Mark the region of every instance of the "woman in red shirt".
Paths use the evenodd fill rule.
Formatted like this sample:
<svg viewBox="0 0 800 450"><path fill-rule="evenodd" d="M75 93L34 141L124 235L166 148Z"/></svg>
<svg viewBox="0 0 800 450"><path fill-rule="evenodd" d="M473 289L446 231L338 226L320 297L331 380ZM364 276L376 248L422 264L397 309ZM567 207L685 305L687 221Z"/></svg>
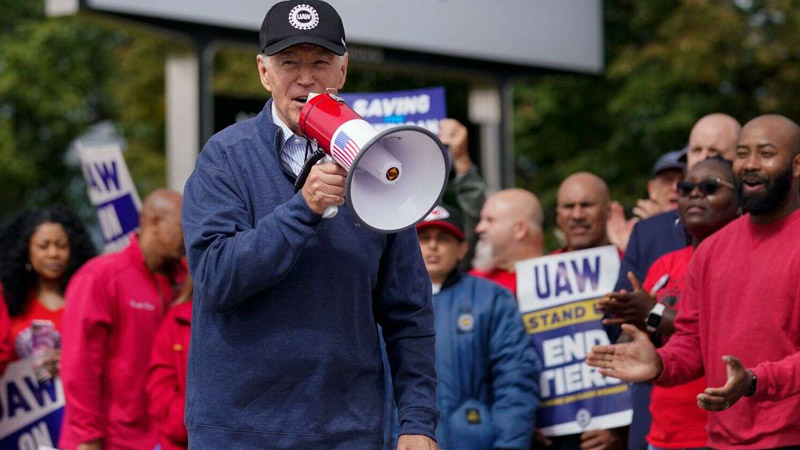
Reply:
<svg viewBox="0 0 800 450"><path fill-rule="evenodd" d="M674 331L674 321L677 311L687 268L694 251L703 240L741 215L733 182L731 163L720 158L713 158L696 164L687 175L686 179L678 184L679 200L679 214L690 236L692 245L667 254L656 260L650 268L642 285L629 273L635 291L630 293L622 292L609 294L609 299L601 302L600 309L615 316L603 322L607 324L631 323L642 329L655 330L660 344L664 345ZM650 407L652 418L650 432L647 437L651 450L705 448L707 439L706 424L706 412L697 406L697 395L706 389L706 380L702 377L689 383L669 388L653 386L651 394ZM646 327L646 320L657 304L661 305L660 319L651 320L650 327Z"/></svg>
<svg viewBox="0 0 800 450"><path fill-rule="evenodd" d="M60 358L60 336L61 316L64 306L64 291L71 276L89 259L95 255L95 249L84 226L76 216L64 208L50 207L37 210L26 211L12 218L0 231L0 283L2 287L0 298L4 302L10 317L10 328L7 339L11 346L10 361L28 357L36 356L37 375L44 379L57 376Z"/></svg>

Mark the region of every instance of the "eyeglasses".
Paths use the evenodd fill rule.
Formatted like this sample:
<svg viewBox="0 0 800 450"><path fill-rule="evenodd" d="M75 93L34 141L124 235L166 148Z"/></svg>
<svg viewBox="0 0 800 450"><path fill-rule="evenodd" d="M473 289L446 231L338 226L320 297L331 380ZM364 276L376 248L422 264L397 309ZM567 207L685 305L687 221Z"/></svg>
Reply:
<svg viewBox="0 0 800 450"><path fill-rule="evenodd" d="M703 196L714 195L719 189L721 185L732 189L736 188L733 184L717 177L718 178L704 180L697 183L683 180L677 183L677 189L680 196L689 197L696 187Z"/></svg>

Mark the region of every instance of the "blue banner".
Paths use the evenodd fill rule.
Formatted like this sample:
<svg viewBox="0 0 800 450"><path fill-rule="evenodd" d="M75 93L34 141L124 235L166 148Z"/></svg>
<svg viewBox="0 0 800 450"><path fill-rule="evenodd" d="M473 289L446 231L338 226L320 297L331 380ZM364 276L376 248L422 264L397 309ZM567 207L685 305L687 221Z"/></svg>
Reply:
<svg viewBox="0 0 800 450"><path fill-rule="evenodd" d="M106 252L118 251L128 245L131 234L138 229L141 203L118 144L106 146L92 147L79 146L79 152L88 195L97 215L104 240Z"/></svg>
<svg viewBox="0 0 800 450"><path fill-rule="evenodd" d="M435 87L415 90L385 92L363 93L343 93L339 94L351 108L368 122L380 130L394 126L410 124L420 126L438 134L439 120L447 117L444 87Z"/></svg>
<svg viewBox="0 0 800 450"><path fill-rule="evenodd" d="M613 245L533 259L517 263L518 301L524 324L543 363L543 369L540 376L540 404L537 410L537 428L546 435L555 436L580 433L589 429L606 429L629 425L632 417L630 394L627 385L615 378L602 376L597 370L585 364L586 355L594 345L608 344L609 340L602 326L602 314L596 308L596 303L607 293L613 291L620 265L618 251Z"/></svg>

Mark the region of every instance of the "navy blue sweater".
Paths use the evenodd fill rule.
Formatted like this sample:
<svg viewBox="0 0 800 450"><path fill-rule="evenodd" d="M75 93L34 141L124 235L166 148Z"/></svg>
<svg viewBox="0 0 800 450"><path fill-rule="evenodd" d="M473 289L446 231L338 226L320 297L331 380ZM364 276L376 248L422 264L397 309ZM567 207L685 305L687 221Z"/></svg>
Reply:
<svg viewBox="0 0 800 450"><path fill-rule="evenodd" d="M208 141L185 188L182 221L191 274L195 282L193 322L188 369L186 417L191 449L380 449L383 440L382 415L384 396L383 366L376 323L382 326L392 371L402 433L433 436L436 428L434 331L430 284L414 229L388 236L357 226L345 206L334 219L324 220L310 209L301 194L293 192L294 177L282 167L278 151L281 136L271 117L269 102L257 117L222 130Z"/></svg>

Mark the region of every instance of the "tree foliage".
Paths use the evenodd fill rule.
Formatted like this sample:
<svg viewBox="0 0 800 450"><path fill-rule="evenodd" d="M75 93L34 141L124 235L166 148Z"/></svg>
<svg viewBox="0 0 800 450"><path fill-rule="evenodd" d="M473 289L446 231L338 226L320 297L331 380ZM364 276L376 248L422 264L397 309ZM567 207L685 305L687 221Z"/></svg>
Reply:
<svg viewBox="0 0 800 450"><path fill-rule="evenodd" d="M685 146L692 124L703 115L719 111L729 113L743 123L759 114L780 113L796 120L800 119L800 105L797 101L800 87L800 6L796 2L776 0L683 0L620 0L605 3L605 44L607 68L603 76L545 75L526 80L516 86L514 121L519 184L530 189L541 197L552 222L557 186L568 174L583 170L592 171L607 180L614 196L628 206L645 194L644 187L652 166L659 154Z"/></svg>
<svg viewBox="0 0 800 450"><path fill-rule="evenodd" d="M617 0L604 2L606 71L597 76L548 72L516 82L514 127L518 185L533 190L543 201L551 225L556 189L563 177L580 170L591 170L607 180L614 196L628 206L644 194L645 182L656 156L685 145L690 127L702 114L725 111L743 122L761 113L776 112L800 119L800 6L790 0ZM43 16L42 0L0 0L0 217L17 208L54 202L86 205L85 191L67 188L80 182L80 174L63 161L69 143L89 126L101 120L112 119L127 142L125 157L141 195L164 184L164 61L169 53L190 51L189 45L120 23L87 16L48 19ZM347 87L351 91L407 89L438 84L448 89L448 110L460 120L466 120L466 94L472 81L447 73L415 69L403 71L352 62ZM256 78L254 49L222 48L214 61L214 91L220 95L267 98Z"/></svg>

